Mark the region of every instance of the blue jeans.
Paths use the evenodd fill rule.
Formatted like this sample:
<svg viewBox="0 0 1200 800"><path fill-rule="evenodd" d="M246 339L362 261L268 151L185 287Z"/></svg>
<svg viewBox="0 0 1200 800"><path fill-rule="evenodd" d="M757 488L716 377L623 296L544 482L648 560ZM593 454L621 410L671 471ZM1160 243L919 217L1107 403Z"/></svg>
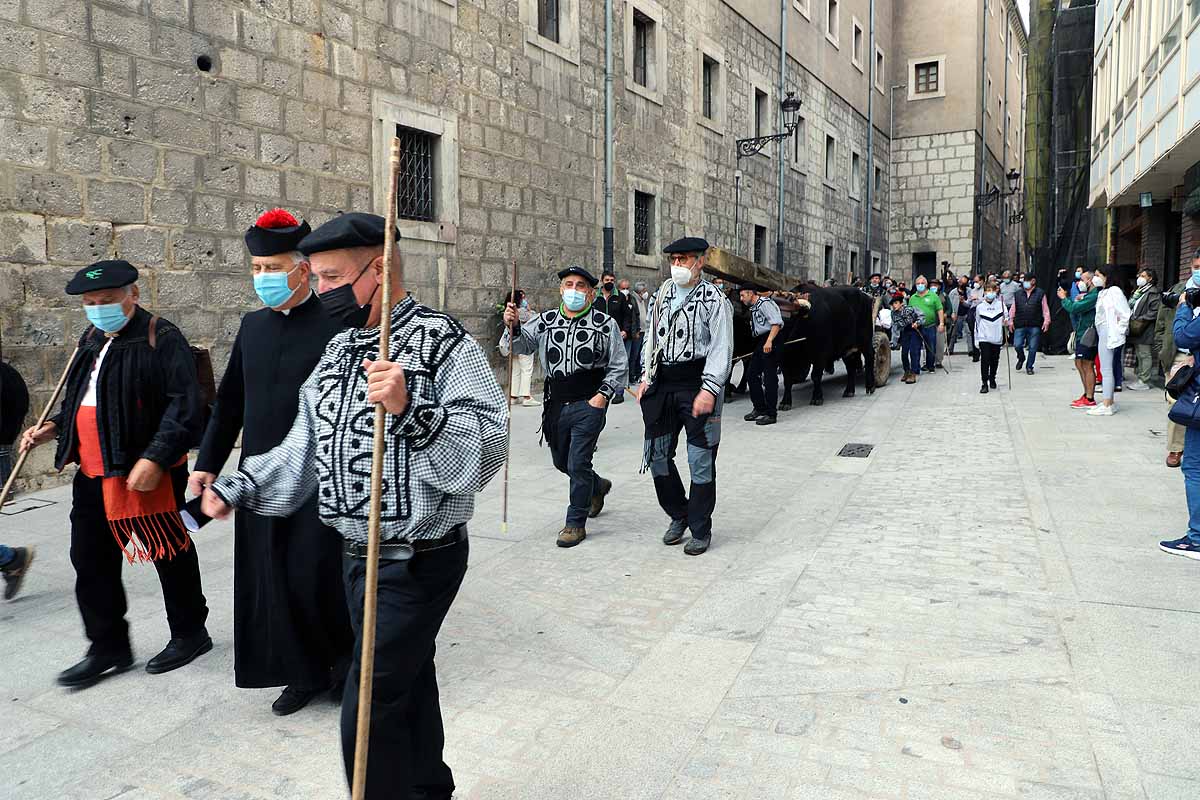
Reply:
<svg viewBox="0 0 1200 800"><path fill-rule="evenodd" d="M629 381L631 385L635 385L641 380L641 368L640 361L643 341L640 337L635 339L627 339L624 344L626 349L629 372Z"/></svg>
<svg viewBox="0 0 1200 800"><path fill-rule="evenodd" d="M921 353L923 342L921 331L909 327L900 331L902 364L905 372L918 373L921 369Z"/></svg>
<svg viewBox="0 0 1200 800"><path fill-rule="evenodd" d="M935 353L938 335L937 330L937 323L924 326L921 330L922 343L925 349L926 371L931 372L935 371L937 354Z"/></svg>
<svg viewBox="0 0 1200 800"><path fill-rule="evenodd" d="M1013 344L1017 353L1018 361L1025 361L1025 366L1028 370L1034 368L1041 330L1037 327L1021 327L1014 330ZM1028 343L1028 356L1024 351Z"/></svg>
<svg viewBox="0 0 1200 800"><path fill-rule="evenodd" d="M6 545L0 544L0 569L6 568L15 559L16 555L14 550Z"/></svg>
<svg viewBox="0 0 1200 800"><path fill-rule="evenodd" d="M570 478L569 503L565 518L565 527L585 527L592 498L599 488L601 479L593 469L592 459L600 434L606 424L606 410L593 407L585 399L563 404L556 423L547 436L554 466Z"/></svg>
<svg viewBox="0 0 1200 800"><path fill-rule="evenodd" d="M1200 545L1200 429L1186 428L1184 450L1181 467L1185 483L1186 498L1189 514L1189 525L1187 537L1192 544Z"/></svg>

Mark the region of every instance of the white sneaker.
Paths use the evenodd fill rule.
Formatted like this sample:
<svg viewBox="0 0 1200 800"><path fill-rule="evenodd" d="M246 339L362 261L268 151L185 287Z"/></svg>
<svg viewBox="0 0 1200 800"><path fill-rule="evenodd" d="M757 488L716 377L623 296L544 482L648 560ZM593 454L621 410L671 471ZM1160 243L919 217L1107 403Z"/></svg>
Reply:
<svg viewBox="0 0 1200 800"><path fill-rule="evenodd" d="M1113 406L1100 404L1093 408L1089 408L1086 413L1093 416L1112 416L1116 411L1115 405Z"/></svg>
<svg viewBox="0 0 1200 800"><path fill-rule="evenodd" d="M1150 385L1137 381L1124 384L1124 389L1132 391L1147 391L1151 389Z"/></svg>
<svg viewBox="0 0 1200 800"><path fill-rule="evenodd" d="M541 406L540 402L532 398L527 398L521 401L521 405L525 407L532 407Z"/></svg>

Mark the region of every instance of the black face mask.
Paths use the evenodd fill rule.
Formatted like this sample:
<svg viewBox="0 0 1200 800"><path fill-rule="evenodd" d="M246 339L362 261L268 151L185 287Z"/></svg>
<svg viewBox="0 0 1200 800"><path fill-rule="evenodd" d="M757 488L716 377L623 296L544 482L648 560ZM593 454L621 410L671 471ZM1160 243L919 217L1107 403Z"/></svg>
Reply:
<svg viewBox="0 0 1200 800"><path fill-rule="evenodd" d="M348 327L361 328L366 326L370 313L370 299L366 305L359 305L353 289L354 285L359 281L374 259L362 268L354 281L319 294L318 297L329 316L340 321Z"/></svg>
<svg viewBox="0 0 1200 800"><path fill-rule="evenodd" d="M606 293L612 293L615 285L612 283L603 283L603 288Z"/></svg>

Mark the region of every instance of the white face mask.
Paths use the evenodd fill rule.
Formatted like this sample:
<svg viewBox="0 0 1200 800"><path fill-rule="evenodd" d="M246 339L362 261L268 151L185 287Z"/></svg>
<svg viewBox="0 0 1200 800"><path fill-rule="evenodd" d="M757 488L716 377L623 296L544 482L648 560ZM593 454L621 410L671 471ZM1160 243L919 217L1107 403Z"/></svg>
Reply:
<svg viewBox="0 0 1200 800"><path fill-rule="evenodd" d="M1104 280L1103 276L1099 275L1094 275L1092 280L1093 285L1101 289L1104 285Z"/></svg>
<svg viewBox="0 0 1200 800"><path fill-rule="evenodd" d="M681 286L686 285L692 281L692 273L690 268L676 265L671 265L671 277L674 283Z"/></svg>
<svg viewBox="0 0 1200 800"><path fill-rule="evenodd" d="M1144 277L1138 277L1136 282L1138 287L1144 287L1147 283L1147 279Z"/></svg>

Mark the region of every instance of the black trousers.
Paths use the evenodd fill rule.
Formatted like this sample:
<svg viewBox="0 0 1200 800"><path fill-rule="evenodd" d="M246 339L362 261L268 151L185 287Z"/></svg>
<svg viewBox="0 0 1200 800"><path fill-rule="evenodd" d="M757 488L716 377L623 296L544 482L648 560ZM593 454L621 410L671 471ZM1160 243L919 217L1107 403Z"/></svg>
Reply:
<svg viewBox="0 0 1200 800"><path fill-rule="evenodd" d="M747 373L750 394L755 411L777 417L778 409L778 353L774 349L770 354L762 351L767 337L756 338L755 349L747 368Z"/></svg>
<svg viewBox="0 0 1200 800"><path fill-rule="evenodd" d="M981 377L982 382L986 383L990 381L994 381L996 377L1001 347L1000 345L984 342L977 343L981 353L980 365Z"/></svg>
<svg viewBox="0 0 1200 800"><path fill-rule="evenodd" d="M649 466L660 506L674 521L686 521L693 538L709 539L712 532L712 516L716 501L716 471L715 464L719 442L723 395L717 398L713 413L700 417L692 416L692 405L696 395L696 390L669 392L664 402L674 405L673 431L646 441L645 459ZM685 431L691 482L690 493L685 491L675 460L680 430Z"/></svg>
<svg viewBox="0 0 1200 800"><path fill-rule="evenodd" d="M456 545L417 554L409 561L379 561L375 661L365 797L374 800L449 800L454 790L453 774L442 758L444 735L434 664L435 639L466 573L469 544L465 539ZM341 710L341 737L347 783L352 783L356 736L366 562L360 558L344 557L345 588L355 636L353 659L346 681Z"/></svg>
<svg viewBox="0 0 1200 800"><path fill-rule="evenodd" d="M593 456L599 436L606 424L606 409L597 409L583 399L563 404L552 435L547 438L555 468L570 478L569 501L565 521L565 527L586 527L591 501L599 486L600 477L593 469Z"/></svg>
<svg viewBox="0 0 1200 800"><path fill-rule="evenodd" d="M76 596L86 635L91 643L89 653L123 655L131 651L126 619L127 602L121 579L122 564L127 560L110 530L103 503L102 479L86 477L81 471L76 473L73 486L70 557L76 574ZM202 588L195 541L187 549L171 558L154 561L162 590L171 637L190 636L204 627L208 612ZM170 470L162 479L172 481L178 504L183 505L187 478L187 467L182 465Z"/></svg>

